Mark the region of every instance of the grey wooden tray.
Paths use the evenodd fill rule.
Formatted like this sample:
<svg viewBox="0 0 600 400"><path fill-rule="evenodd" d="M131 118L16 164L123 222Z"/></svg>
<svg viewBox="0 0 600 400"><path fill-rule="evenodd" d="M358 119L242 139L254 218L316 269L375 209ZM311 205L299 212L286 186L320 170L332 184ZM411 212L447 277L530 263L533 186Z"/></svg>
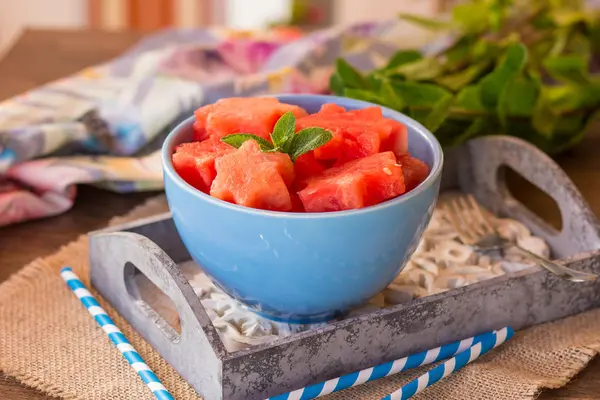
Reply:
<svg viewBox="0 0 600 400"><path fill-rule="evenodd" d="M419 299L405 305L400 305L336 322L274 342L234 352L228 352L195 293L178 266L191 258L178 236L170 215L167 214L90 234L91 279L93 285L205 399L249 400L262 399L483 332L507 325L519 329L560 318L600 306L600 282L574 283L562 280L537 267ZM502 137L488 137L472 141L467 145L447 151L442 186L443 190L456 189L474 194L479 201L497 214L518 219L550 244L555 258L575 269L600 273L600 234L597 220L571 181L555 163L534 147L517 139ZM561 211L563 231L557 232L513 198L507 189L503 171L505 166L512 168L555 199ZM136 268L148 278L174 302L181 322L181 334L177 332L145 301L134 279Z"/></svg>

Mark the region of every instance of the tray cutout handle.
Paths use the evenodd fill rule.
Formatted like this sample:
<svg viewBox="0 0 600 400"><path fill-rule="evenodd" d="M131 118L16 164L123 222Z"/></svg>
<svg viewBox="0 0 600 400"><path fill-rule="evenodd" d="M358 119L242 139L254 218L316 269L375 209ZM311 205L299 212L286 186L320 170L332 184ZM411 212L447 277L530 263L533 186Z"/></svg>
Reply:
<svg viewBox="0 0 600 400"><path fill-rule="evenodd" d="M157 245L149 239L139 234L127 232L97 233L90 238L90 253L93 263L103 265L92 269L92 283L100 287L110 285L110 290L101 290L119 303L119 311L125 312L140 322L144 332L163 345L176 348L185 343L189 344L199 341L208 341L217 355L222 356L226 351L210 319L193 289L175 262ZM166 337L157 327L156 321L147 310L133 303L140 297L131 284L127 288L127 280L136 268L174 303L181 322L181 343L174 342Z"/></svg>
<svg viewBox="0 0 600 400"><path fill-rule="evenodd" d="M570 256L578 252L585 252L600 248L600 236L598 220L572 181L560 167L547 155L531 144L517 138L505 136L489 136L470 141L466 146L470 163L469 173L462 173L459 178L462 188L474 194L481 201L496 213L520 220L535 234L542 237L550 244L555 256L561 258ZM562 220L562 228L560 232L553 228L526 207L513 196L508 189L504 175L501 171L506 165L554 199L559 206Z"/></svg>
<svg viewBox="0 0 600 400"><path fill-rule="evenodd" d="M127 262L123 270L125 286L135 305L139 308L141 312L147 315L170 341L177 344L181 339L181 319L173 301L139 269L132 262ZM172 321L165 316L161 311L161 306L168 306L176 320Z"/></svg>
<svg viewBox="0 0 600 400"><path fill-rule="evenodd" d="M563 229L563 217L559 206L555 199L528 179L508 165L502 165L498 170L499 185L504 185L506 192L506 198L510 201L518 202L526 208L530 212L540 219L540 224L546 224L548 231L552 231L554 235L558 235ZM523 197L523 193L530 193L534 191L536 200L540 200L536 204L532 204ZM536 212L536 208L541 208L545 211L543 216Z"/></svg>
<svg viewBox="0 0 600 400"><path fill-rule="evenodd" d="M506 164L499 164L496 175L498 192L502 198L504 203L509 204L514 210L518 210L519 214L527 221L536 225L538 229L545 232L545 236L558 236L562 230L565 218L564 214L554 197L550 195L536 183L510 165ZM560 215L560 228L554 227L532 209L528 207L515 197L513 193L510 189L507 180L507 175L510 171L523 178L534 187L550 198L559 211Z"/></svg>
<svg viewBox="0 0 600 400"><path fill-rule="evenodd" d="M120 232L97 233L90 235L90 255L92 284L109 302L179 373L184 379L193 384L203 398L222 399L221 383L223 360L228 354L218 334L195 292L172 258L155 243L146 237L135 232ZM126 285L126 278L135 271L132 266L138 269L173 301L181 322L181 333L178 340L172 340L175 336L168 337L157 325L152 313L134 304L136 296L132 297Z"/></svg>

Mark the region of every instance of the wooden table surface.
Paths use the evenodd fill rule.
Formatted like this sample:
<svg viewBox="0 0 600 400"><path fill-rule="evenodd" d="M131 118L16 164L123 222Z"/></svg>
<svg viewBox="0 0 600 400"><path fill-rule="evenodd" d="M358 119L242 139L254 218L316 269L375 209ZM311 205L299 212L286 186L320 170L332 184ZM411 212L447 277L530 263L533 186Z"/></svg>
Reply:
<svg viewBox="0 0 600 400"><path fill-rule="evenodd" d="M82 31L27 30L0 62L0 100L7 98L47 82L75 72L87 66L102 62L119 54L140 39L142 35L138 33L114 33ZM119 195L85 186L80 186L74 209L62 215L48 219L0 228L0 283L32 259L55 252L59 247L83 233L103 227L111 217L125 213L148 198L152 194L135 194ZM575 182L597 215L600 215L600 158L597 154L600 149L600 135L595 134L589 137L573 151L560 157L558 161ZM596 359L572 382L562 389L543 392L541 399L600 399L600 359ZM531 208L536 210L549 221L556 222L558 217L552 202L534 192L521 181L516 180L512 192ZM0 372L0 400L51 399L38 391L24 386Z"/></svg>

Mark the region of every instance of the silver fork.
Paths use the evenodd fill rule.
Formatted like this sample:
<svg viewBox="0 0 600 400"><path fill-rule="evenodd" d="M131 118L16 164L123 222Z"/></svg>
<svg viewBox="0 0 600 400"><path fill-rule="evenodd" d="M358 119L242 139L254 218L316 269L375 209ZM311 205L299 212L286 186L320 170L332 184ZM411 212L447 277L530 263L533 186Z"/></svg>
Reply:
<svg viewBox="0 0 600 400"><path fill-rule="evenodd" d="M512 247L519 251L519 253L530 260L535 262L550 272L564 279L575 282L596 281L597 275L583 272L571 269L544 258L502 238L491 222L489 218L485 216L480 206L472 195L462 195L448 200L444 206L451 223L456 230L461 241L466 245L471 247L474 251L484 253L494 251L501 251Z"/></svg>

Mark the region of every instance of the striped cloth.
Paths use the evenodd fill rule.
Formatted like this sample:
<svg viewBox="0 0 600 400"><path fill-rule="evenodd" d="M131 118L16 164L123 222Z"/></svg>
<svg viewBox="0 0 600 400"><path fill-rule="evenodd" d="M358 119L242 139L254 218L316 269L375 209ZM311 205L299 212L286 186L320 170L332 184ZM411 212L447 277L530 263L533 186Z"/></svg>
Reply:
<svg viewBox="0 0 600 400"><path fill-rule="evenodd" d="M163 187L160 155L156 150L171 127L191 115L195 108L225 97L244 97L275 93L327 93L329 80L336 59L343 56L360 68L369 69L387 60L397 49L395 43L399 43L397 20L320 30L303 37L293 30L278 29L252 32L219 28L201 29L170 29L150 36L119 57L104 64L88 68L74 75L48 84L0 103L0 226L63 213L72 206L76 195L76 184L91 184L119 192L159 190Z"/></svg>
<svg viewBox="0 0 600 400"><path fill-rule="evenodd" d="M72 270L70 267L66 267L61 270L61 276L66 283L85 307L112 342L126 359L134 370L135 370L157 399L164 400L175 400L151 370L138 353L89 291L83 283Z"/></svg>

